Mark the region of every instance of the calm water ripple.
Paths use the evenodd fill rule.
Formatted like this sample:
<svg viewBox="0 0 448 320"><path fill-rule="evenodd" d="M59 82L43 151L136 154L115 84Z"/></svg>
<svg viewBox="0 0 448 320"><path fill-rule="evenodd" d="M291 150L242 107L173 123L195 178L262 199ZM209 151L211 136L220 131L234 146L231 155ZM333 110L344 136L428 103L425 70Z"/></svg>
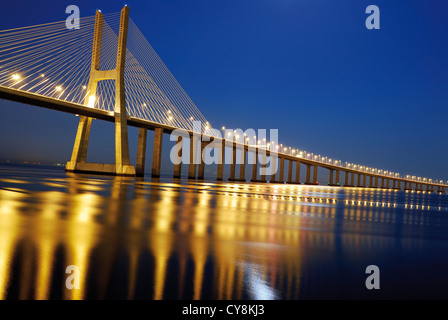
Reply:
<svg viewBox="0 0 448 320"><path fill-rule="evenodd" d="M448 196L435 193L293 185L174 180L167 177L160 180L69 174L58 168L11 166L1 165L0 170L0 299L291 299L448 298ZM366 290L366 267L373 264L380 268L381 289ZM79 267L80 289L70 291L66 287L66 268L69 264Z"/></svg>

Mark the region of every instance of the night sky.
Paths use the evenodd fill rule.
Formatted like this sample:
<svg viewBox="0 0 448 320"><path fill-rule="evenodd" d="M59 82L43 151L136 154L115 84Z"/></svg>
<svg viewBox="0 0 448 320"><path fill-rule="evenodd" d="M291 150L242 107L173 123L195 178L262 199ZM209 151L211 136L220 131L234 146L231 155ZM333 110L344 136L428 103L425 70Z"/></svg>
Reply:
<svg viewBox="0 0 448 320"><path fill-rule="evenodd" d="M447 160L448 156L448 129L446 125L448 117L448 2L436 0L339 0L161 0L133 1L128 3L131 17L187 93L214 127L267 129L278 128L281 143L333 158L406 174L448 180ZM0 100L0 160L66 162L70 157L79 118L72 115L21 104ZM55 21L66 20L65 7L71 4L79 5L81 16L94 15L96 8L108 13L119 11L126 2L109 0L69 1L14 1L3 1L0 13L0 30ZM88 157L89 161L113 162L113 124L94 120ZM365 27L366 7L373 4L381 9L381 30L369 30ZM131 162L135 162L137 129L129 128Z"/></svg>

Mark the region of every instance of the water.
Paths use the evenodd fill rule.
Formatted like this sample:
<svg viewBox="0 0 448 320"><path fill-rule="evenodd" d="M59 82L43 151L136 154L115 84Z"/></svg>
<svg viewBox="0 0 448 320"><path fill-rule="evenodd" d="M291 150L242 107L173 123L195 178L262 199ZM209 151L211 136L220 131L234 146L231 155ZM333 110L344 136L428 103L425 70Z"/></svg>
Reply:
<svg viewBox="0 0 448 320"><path fill-rule="evenodd" d="M359 299L448 298L448 196L428 193L295 185L280 185L177 180L162 178L158 180L74 174L66 174L61 168L1 165L0 170L0 299ZM367 290L365 284L368 275L364 272L368 265L377 265L380 270L380 290ZM66 268L70 265L78 266L81 289L71 290L66 289Z"/></svg>

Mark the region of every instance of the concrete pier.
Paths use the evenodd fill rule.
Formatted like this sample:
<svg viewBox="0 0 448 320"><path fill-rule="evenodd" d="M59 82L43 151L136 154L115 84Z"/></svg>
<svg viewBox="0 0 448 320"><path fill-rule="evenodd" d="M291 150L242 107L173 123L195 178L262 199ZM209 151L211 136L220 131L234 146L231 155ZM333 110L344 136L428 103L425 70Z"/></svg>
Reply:
<svg viewBox="0 0 448 320"><path fill-rule="evenodd" d="M163 130L160 128L156 128L154 134L153 154L152 165L152 177L160 177L161 161L162 148L163 134Z"/></svg>
<svg viewBox="0 0 448 320"><path fill-rule="evenodd" d="M176 143L175 150L175 160L173 176L175 178L179 178L181 177L182 165L182 152L183 148L182 147L183 141L181 136L178 136Z"/></svg>
<svg viewBox="0 0 448 320"><path fill-rule="evenodd" d="M139 176L144 176L145 168L146 149L147 141L147 129L145 128L139 128L138 143L137 157L136 170L136 175Z"/></svg>

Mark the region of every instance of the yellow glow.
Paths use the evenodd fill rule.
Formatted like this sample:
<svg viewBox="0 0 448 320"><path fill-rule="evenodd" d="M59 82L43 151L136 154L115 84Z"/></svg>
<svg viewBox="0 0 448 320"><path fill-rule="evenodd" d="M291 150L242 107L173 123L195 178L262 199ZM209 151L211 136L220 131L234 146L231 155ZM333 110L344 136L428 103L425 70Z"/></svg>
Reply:
<svg viewBox="0 0 448 320"><path fill-rule="evenodd" d="M21 78L19 74L13 74L12 77L13 80L20 80L20 78Z"/></svg>
<svg viewBox="0 0 448 320"><path fill-rule="evenodd" d="M57 91L61 91L62 89L62 87L60 86L56 86L55 89Z"/></svg>
<svg viewBox="0 0 448 320"><path fill-rule="evenodd" d="M96 99L95 95L91 95L88 100L88 102L87 106L90 108L94 108L95 100Z"/></svg>

